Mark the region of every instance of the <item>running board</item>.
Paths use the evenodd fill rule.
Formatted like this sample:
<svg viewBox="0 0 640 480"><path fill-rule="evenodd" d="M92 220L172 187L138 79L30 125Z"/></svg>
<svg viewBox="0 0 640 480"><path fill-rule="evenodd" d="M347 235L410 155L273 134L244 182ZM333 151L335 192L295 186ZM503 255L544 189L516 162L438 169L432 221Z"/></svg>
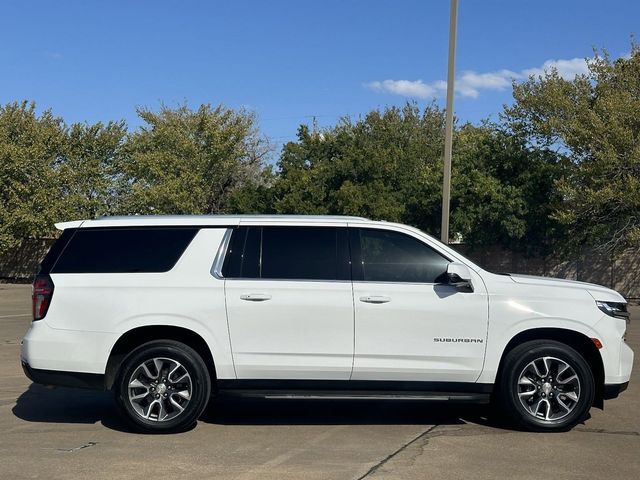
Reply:
<svg viewBox="0 0 640 480"><path fill-rule="evenodd" d="M248 390L222 389L218 391L218 396L232 396L236 397L290 400L379 400L424 401L448 401L468 403L489 403L490 394L486 393L431 392L402 392L346 391L299 391L267 390Z"/></svg>

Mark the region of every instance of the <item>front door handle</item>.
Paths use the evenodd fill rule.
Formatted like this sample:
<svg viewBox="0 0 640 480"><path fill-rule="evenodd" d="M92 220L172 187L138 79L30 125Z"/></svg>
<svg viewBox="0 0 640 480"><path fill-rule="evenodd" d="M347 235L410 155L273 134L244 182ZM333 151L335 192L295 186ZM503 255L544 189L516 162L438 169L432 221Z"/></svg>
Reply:
<svg viewBox="0 0 640 480"><path fill-rule="evenodd" d="M386 296L364 296L360 297L360 302L375 304L380 304L387 303L391 301L391 298Z"/></svg>
<svg viewBox="0 0 640 480"><path fill-rule="evenodd" d="M240 299L243 300L247 301L260 302L269 300L273 297L272 296L268 294L258 293L252 293L248 294L244 294L240 295Z"/></svg>

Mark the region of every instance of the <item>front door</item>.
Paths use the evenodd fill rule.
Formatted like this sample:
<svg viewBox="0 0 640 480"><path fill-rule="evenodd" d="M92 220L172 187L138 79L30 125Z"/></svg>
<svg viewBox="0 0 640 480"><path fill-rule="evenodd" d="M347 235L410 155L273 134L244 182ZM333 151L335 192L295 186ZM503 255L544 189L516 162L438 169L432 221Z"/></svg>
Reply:
<svg viewBox="0 0 640 480"><path fill-rule="evenodd" d="M351 236L351 245L354 261L355 349L352 380L388 380L454 382L474 382L482 371L488 324L488 305L486 291L480 278L472 271L474 292L462 292L444 282L444 274L450 260L410 232L405 233L383 228L353 228Z"/></svg>
<svg viewBox="0 0 640 480"><path fill-rule="evenodd" d="M346 226L259 226L239 227L234 231L223 269L231 345L237 379L349 380L353 358L353 301L349 267L348 235Z"/></svg>

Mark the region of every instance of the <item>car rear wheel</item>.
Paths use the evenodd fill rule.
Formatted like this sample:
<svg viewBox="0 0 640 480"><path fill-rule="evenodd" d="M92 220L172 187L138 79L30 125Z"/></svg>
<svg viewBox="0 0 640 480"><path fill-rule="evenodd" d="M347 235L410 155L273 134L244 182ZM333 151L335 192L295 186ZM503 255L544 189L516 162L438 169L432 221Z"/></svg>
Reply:
<svg viewBox="0 0 640 480"><path fill-rule="evenodd" d="M148 432L165 433L183 431L193 426L205 408L210 395L211 383L207 367L198 353L187 345L171 340L158 340L143 344L131 353L122 364L116 384L116 400L122 413L135 430Z"/></svg>
<svg viewBox="0 0 640 480"><path fill-rule="evenodd" d="M527 429L541 431L563 431L571 428L584 419L592 405L595 393L595 385L592 372L587 362L576 350L562 343L550 340L535 340L520 345L509 352L505 358L501 377L498 387L498 411L519 426Z"/></svg>

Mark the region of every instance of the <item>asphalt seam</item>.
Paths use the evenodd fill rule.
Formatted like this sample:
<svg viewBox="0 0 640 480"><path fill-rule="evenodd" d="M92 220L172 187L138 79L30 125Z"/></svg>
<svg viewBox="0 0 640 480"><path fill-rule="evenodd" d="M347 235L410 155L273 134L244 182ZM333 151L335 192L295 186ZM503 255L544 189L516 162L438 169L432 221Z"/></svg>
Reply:
<svg viewBox="0 0 640 480"><path fill-rule="evenodd" d="M99 443L91 441L78 447L76 447L69 449L63 449L61 448L55 449L60 452L71 453L87 448L89 448L98 444Z"/></svg>
<svg viewBox="0 0 640 480"><path fill-rule="evenodd" d="M640 436L640 432L636 431L615 431L606 429L588 428L576 428L575 431L583 433L589 433L604 434L617 435Z"/></svg>
<svg viewBox="0 0 640 480"><path fill-rule="evenodd" d="M362 480L370 475L375 473L378 470L390 460L400 453L413 444L417 441L423 438L432 432L438 425L433 425L425 431L420 434L408 442L403 445L395 451L374 465L364 474L355 480Z"/></svg>

